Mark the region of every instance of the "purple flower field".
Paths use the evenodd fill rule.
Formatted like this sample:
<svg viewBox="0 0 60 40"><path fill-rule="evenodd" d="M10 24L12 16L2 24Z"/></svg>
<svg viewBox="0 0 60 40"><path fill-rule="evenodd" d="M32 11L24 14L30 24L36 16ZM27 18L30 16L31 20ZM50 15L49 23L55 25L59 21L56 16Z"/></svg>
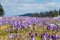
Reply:
<svg viewBox="0 0 60 40"><path fill-rule="evenodd" d="M52 18L45 17L47 18L39 17L24 17L20 16L22 17L17 16L15 17L0 17L0 40L60 40L60 18L56 19Z"/></svg>

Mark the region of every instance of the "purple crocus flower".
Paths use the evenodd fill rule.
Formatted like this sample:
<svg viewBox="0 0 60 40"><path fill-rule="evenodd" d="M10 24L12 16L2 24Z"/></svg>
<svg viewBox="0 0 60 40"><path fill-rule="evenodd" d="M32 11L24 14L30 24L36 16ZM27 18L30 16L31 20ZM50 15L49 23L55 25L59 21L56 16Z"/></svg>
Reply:
<svg viewBox="0 0 60 40"><path fill-rule="evenodd" d="M32 39L33 40L35 40L34 36Z"/></svg>
<svg viewBox="0 0 60 40"><path fill-rule="evenodd" d="M0 27L3 23L0 19Z"/></svg>
<svg viewBox="0 0 60 40"><path fill-rule="evenodd" d="M33 36L35 35L31 34L31 38L35 37Z"/></svg>
<svg viewBox="0 0 60 40"><path fill-rule="evenodd" d="M43 35L43 39L46 40L48 40L46 39L50 40L50 35L48 33L44 33Z"/></svg>
<svg viewBox="0 0 60 40"><path fill-rule="evenodd" d="M35 40L34 35L32 33L31 36L32 40Z"/></svg>
<svg viewBox="0 0 60 40"><path fill-rule="evenodd" d="M30 26L28 24L26 29L29 30L30 28Z"/></svg>
<svg viewBox="0 0 60 40"><path fill-rule="evenodd" d="M51 23L48 22L43 22L47 25Z"/></svg>
<svg viewBox="0 0 60 40"><path fill-rule="evenodd" d="M16 34L13 34L13 36L14 40L16 39L14 38L17 38Z"/></svg>
<svg viewBox="0 0 60 40"><path fill-rule="evenodd" d="M57 31L58 31L58 25L54 25L53 29Z"/></svg>
<svg viewBox="0 0 60 40"><path fill-rule="evenodd" d="M49 26L48 24L47 29L50 30L51 28L50 24Z"/></svg>
<svg viewBox="0 0 60 40"><path fill-rule="evenodd" d="M37 24L39 25L37 26L40 26L40 28L43 27L43 23L41 22Z"/></svg>
<svg viewBox="0 0 60 40"><path fill-rule="evenodd" d="M52 36L52 40L58 40L59 38L60 37L56 34L53 34Z"/></svg>
<svg viewBox="0 0 60 40"><path fill-rule="evenodd" d="M21 23L21 28L25 28L25 24Z"/></svg>
<svg viewBox="0 0 60 40"><path fill-rule="evenodd" d="M18 31L22 28L18 27Z"/></svg>

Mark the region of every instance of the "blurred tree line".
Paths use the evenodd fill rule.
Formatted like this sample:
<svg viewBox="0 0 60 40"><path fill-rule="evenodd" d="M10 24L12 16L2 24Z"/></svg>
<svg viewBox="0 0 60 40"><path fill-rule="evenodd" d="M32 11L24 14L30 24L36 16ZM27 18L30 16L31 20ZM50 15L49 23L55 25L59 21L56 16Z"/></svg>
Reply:
<svg viewBox="0 0 60 40"><path fill-rule="evenodd" d="M54 10L48 11L37 13L27 13L31 15L28 16L37 17L58 17L56 16L60 15L60 9L58 10Z"/></svg>
<svg viewBox="0 0 60 40"><path fill-rule="evenodd" d="M2 6L0 2L0 16L4 16L4 11Z"/></svg>

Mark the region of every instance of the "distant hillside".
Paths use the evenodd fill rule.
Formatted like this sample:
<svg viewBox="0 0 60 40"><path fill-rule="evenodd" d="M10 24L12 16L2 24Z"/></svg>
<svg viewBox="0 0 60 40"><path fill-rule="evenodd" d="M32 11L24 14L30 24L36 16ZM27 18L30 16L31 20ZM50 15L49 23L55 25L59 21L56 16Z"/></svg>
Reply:
<svg viewBox="0 0 60 40"><path fill-rule="evenodd" d="M32 16L34 14L28 13L27 14L19 15L20 16Z"/></svg>

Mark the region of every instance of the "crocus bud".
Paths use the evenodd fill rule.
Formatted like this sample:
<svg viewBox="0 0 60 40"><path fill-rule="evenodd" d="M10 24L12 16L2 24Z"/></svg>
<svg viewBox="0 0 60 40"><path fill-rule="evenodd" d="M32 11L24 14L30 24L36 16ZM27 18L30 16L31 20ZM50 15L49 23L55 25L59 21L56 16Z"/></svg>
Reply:
<svg viewBox="0 0 60 40"><path fill-rule="evenodd" d="M27 38L23 39L26 40L30 40Z"/></svg>
<svg viewBox="0 0 60 40"><path fill-rule="evenodd" d="M35 33L35 36L39 35L37 34L39 33Z"/></svg>
<svg viewBox="0 0 60 40"><path fill-rule="evenodd" d="M31 36L32 33L30 31L29 35Z"/></svg>
<svg viewBox="0 0 60 40"><path fill-rule="evenodd" d="M9 38L12 39L13 37L12 33L11 35L10 33Z"/></svg>

